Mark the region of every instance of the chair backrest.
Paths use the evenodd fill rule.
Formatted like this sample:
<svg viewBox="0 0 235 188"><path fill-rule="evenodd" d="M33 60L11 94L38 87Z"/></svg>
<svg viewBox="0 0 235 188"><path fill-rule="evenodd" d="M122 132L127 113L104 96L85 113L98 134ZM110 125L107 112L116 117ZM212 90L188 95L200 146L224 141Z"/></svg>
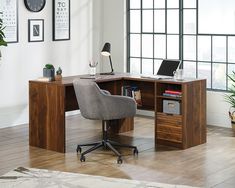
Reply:
<svg viewBox="0 0 235 188"><path fill-rule="evenodd" d="M73 83L76 95L79 106L80 111L82 115L83 116L88 119L98 119L102 120L102 113L100 109L102 108L102 100L101 98L103 94L98 86L94 81L86 79L77 79L73 81Z"/></svg>

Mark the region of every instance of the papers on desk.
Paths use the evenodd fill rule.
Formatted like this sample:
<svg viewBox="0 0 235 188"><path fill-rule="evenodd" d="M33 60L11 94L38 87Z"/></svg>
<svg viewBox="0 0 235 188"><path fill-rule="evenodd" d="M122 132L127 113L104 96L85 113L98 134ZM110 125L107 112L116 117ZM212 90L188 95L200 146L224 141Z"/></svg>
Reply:
<svg viewBox="0 0 235 188"><path fill-rule="evenodd" d="M172 79L174 78L170 76L166 76L162 75L163 76L157 75L150 75L152 76L148 75L141 75L141 78L150 78L159 80L162 79Z"/></svg>
<svg viewBox="0 0 235 188"><path fill-rule="evenodd" d="M48 82L52 81L50 77L40 77L36 80L39 81Z"/></svg>

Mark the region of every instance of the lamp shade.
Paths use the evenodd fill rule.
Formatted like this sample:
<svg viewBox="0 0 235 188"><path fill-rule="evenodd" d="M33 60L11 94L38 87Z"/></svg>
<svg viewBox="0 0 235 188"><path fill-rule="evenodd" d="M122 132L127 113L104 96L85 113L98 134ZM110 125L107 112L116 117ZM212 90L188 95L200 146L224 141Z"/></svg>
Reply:
<svg viewBox="0 0 235 188"><path fill-rule="evenodd" d="M110 51L111 53L111 44L109 43L105 43L105 44L101 52L102 55L105 56L110 56L111 55Z"/></svg>

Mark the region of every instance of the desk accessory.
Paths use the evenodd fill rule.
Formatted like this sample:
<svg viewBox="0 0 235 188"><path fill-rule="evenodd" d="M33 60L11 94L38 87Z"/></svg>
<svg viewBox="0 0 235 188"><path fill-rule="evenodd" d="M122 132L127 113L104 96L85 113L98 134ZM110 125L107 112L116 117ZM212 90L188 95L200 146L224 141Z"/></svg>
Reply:
<svg viewBox="0 0 235 188"><path fill-rule="evenodd" d="M179 80L183 80L183 69L177 69L174 73L174 79Z"/></svg>
<svg viewBox="0 0 235 188"><path fill-rule="evenodd" d="M102 75L114 75L114 73L111 57L111 44L109 43L105 43L105 44L101 52L102 55L104 56L108 56L109 58L111 68L111 72L105 73L99 73Z"/></svg>
<svg viewBox="0 0 235 188"><path fill-rule="evenodd" d="M57 81L61 81L62 79L62 70L60 66L56 72L55 80Z"/></svg>
<svg viewBox="0 0 235 188"><path fill-rule="evenodd" d="M46 0L35 0L37 1L33 0L24 0L24 3L27 9L32 12L38 12L42 10L45 6L46 2Z"/></svg>
<svg viewBox="0 0 235 188"><path fill-rule="evenodd" d="M53 65L51 64L46 64L44 68L43 69L43 77L50 78L49 81L53 81L55 77L55 69Z"/></svg>
<svg viewBox="0 0 235 188"><path fill-rule="evenodd" d="M99 63L92 60L90 62L89 60L90 74L92 76L94 76L96 73L96 67L98 64Z"/></svg>

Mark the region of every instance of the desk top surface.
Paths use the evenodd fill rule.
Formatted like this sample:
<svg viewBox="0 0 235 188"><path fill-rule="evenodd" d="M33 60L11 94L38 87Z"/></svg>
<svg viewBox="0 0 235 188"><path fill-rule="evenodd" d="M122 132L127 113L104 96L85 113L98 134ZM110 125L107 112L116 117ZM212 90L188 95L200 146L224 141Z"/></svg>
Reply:
<svg viewBox="0 0 235 188"><path fill-rule="evenodd" d="M73 84L73 80L77 79L92 80L96 81L97 83L104 82L114 81L123 80L141 81L150 82L158 82L169 83L182 84L195 81L205 80L207 79L202 79L186 78L179 80L171 78L167 79L163 79L152 76L140 75L136 75L128 73L115 73L115 75L100 75L98 74L94 76L86 75L79 75L73 76L63 77L61 81L52 81L48 82L35 80L31 80L28 82L37 82L53 84L71 85Z"/></svg>

